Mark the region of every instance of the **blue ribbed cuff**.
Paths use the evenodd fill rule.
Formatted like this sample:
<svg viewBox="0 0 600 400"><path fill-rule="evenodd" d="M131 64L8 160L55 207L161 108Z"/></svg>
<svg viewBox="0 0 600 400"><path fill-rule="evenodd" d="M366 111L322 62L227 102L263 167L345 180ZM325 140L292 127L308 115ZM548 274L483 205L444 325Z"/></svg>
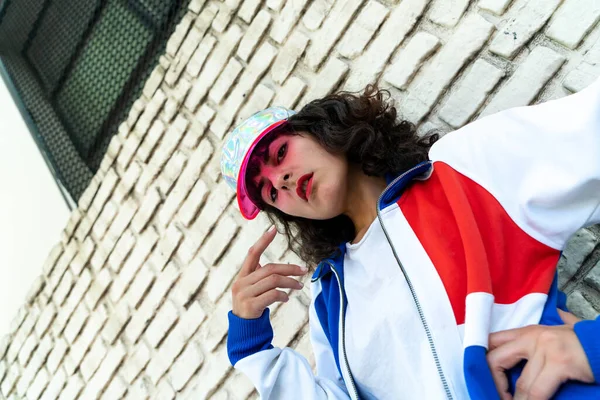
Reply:
<svg viewBox="0 0 600 400"><path fill-rule="evenodd" d="M600 316L595 320L580 321L574 325L574 330L585 352L591 367L596 383L600 383L600 340L597 339L600 334Z"/></svg>
<svg viewBox="0 0 600 400"><path fill-rule="evenodd" d="M273 348L271 344L273 337L273 330L270 321L270 311L267 307L259 318L253 319L244 319L234 315L231 310L228 314L229 328L227 342L228 355L230 362L233 366L240 360L257 352Z"/></svg>

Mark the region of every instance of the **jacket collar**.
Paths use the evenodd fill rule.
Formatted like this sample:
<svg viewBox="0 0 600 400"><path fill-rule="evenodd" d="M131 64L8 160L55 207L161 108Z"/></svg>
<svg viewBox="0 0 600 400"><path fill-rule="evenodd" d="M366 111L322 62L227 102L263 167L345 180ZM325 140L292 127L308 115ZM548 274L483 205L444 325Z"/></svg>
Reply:
<svg viewBox="0 0 600 400"><path fill-rule="evenodd" d="M396 175L386 174L385 178L388 185L380 197L378 207L383 210L397 201L401 194L411 181L416 180L425 180L429 178L433 171L433 163L430 161L425 161L401 174ZM332 265L337 267L343 265L343 260L346 250L346 243L343 243L338 246L338 250L334 256L324 260L318 265L311 279L313 281L319 280L324 276L331 272ZM343 273L341 268L337 268L339 273Z"/></svg>

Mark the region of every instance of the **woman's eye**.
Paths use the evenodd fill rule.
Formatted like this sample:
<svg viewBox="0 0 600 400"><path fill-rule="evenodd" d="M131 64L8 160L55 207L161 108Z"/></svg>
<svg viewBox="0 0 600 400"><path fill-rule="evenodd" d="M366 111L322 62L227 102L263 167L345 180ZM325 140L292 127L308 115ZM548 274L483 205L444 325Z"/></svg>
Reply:
<svg viewBox="0 0 600 400"><path fill-rule="evenodd" d="M287 148L287 144L283 144L278 151L277 157L278 163L281 162L281 161L285 155Z"/></svg>
<svg viewBox="0 0 600 400"><path fill-rule="evenodd" d="M273 186L270 190L270 194L269 195L272 202L275 203L275 202L277 198L277 191Z"/></svg>

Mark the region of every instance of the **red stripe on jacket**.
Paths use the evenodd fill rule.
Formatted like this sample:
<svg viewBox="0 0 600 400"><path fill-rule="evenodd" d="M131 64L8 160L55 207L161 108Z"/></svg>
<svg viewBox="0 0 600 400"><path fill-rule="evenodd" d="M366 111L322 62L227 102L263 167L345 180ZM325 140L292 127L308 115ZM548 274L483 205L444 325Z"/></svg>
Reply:
<svg viewBox="0 0 600 400"><path fill-rule="evenodd" d="M477 292L493 293L496 304L510 304L531 293L548 293L555 274L560 252L541 243L524 232L510 217L499 202L484 188L442 162L435 162L432 176L427 181L417 181L408 188L397 202L399 206L433 263L444 285L458 325L463 324L465 316L465 301L467 294Z"/></svg>

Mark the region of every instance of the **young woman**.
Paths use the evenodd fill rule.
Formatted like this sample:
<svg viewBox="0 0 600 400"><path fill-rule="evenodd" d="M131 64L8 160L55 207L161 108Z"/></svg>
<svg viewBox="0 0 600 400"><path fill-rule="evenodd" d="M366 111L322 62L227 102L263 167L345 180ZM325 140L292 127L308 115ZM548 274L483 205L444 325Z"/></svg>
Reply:
<svg viewBox="0 0 600 400"><path fill-rule="evenodd" d="M478 120L438 140L438 135L418 136L412 123L397 120L396 110L380 91L370 85L363 94L341 93L310 102L297 113L276 106L258 113L239 125L228 137L222 156L223 176L236 192L242 216L251 220L262 210L283 229L292 247L308 266L316 266L311 279L310 333L316 359L316 376L305 358L290 348L273 348L268 306L289 296L276 288L300 289L302 285L291 277L305 275L308 269L288 264L259 265L259 257L277 233L270 229L251 249L232 288L233 309L229 314L228 350L231 363L251 379L262 399L449 399L536 398L600 398L600 343L594 337L600 333L600 320L564 324L556 307L565 307L556 285L556 266L567 239L580 228L600 222L600 81L580 93L539 105L512 109Z"/></svg>

